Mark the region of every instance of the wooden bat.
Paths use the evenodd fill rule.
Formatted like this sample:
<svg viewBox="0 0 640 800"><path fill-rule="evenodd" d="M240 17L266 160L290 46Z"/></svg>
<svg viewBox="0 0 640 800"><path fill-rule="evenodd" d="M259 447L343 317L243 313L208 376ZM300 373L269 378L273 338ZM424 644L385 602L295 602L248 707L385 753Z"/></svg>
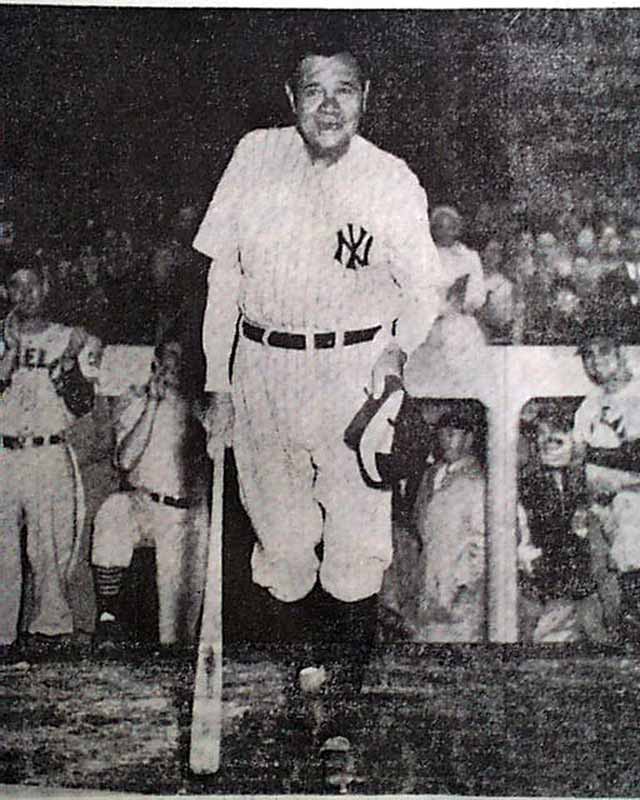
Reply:
<svg viewBox="0 0 640 800"><path fill-rule="evenodd" d="M220 764L222 713L222 550L224 459L224 444L221 444L214 455L211 517L209 537L207 569L194 689L191 730L189 766L192 772L198 774L211 774L218 771Z"/></svg>

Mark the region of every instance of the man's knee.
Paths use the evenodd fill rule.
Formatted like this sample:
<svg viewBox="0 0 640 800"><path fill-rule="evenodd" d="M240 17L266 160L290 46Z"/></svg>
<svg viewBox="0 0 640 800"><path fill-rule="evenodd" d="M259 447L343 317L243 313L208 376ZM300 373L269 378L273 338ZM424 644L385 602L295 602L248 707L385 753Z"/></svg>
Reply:
<svg viewBox="0 0 640 800"><path fill-rule="evenodd" d="M131 496L126 493L116 493L109 496L100 507L94 519L94 530L92 552L92 564L102 566L128 566L132 556L135 535L132 511Z"/></svg>

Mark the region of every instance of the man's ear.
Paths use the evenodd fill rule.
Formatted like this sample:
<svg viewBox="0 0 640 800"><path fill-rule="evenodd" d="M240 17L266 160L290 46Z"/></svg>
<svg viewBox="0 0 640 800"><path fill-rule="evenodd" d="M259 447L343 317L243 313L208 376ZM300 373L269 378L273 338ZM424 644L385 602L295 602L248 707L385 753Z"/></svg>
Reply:
<svg viewBox="0 0 640 800"><path fill-rule="evenodd" d="M296 113L296 106L295 93L288 81L285 85L285 92L287 96L290 106L294 114Z"/></svg>
<svg viewBox="0 0 640 800"><path fill-rule="evenodd" d="M366 80L363 87L362 108L362 113L365 113L367 106L370 84L370 80Z"/></svg>

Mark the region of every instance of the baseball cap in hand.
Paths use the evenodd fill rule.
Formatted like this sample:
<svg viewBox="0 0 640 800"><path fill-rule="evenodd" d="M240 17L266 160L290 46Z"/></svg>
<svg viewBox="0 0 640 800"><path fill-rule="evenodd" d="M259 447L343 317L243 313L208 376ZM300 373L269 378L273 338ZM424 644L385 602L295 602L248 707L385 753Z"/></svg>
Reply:
<svg viewBox="0 0 640 800"><path fill-rule="evenodd" d="M399 377L391 375L386 378L385 389L379 400L369 396L356 414L344 433L344 440L348 447L354 451L365 483L373 488L389 489L392 483L391 454L394 432L394 423L404 398L404 391Z"/></svg>

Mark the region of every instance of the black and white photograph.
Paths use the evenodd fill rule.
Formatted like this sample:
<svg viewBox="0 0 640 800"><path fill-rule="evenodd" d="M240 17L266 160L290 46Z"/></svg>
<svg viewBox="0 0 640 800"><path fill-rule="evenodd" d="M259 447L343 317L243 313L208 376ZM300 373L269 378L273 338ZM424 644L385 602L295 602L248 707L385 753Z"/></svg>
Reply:
<svg viewBox="0 0 640 800"><path fill-rule="evenodd" d="M306 8L124 5L0 5L0 763L0 793L6 797L299 795L561 797L634 797L640 787L640 412L640 8Z"/></svg>

